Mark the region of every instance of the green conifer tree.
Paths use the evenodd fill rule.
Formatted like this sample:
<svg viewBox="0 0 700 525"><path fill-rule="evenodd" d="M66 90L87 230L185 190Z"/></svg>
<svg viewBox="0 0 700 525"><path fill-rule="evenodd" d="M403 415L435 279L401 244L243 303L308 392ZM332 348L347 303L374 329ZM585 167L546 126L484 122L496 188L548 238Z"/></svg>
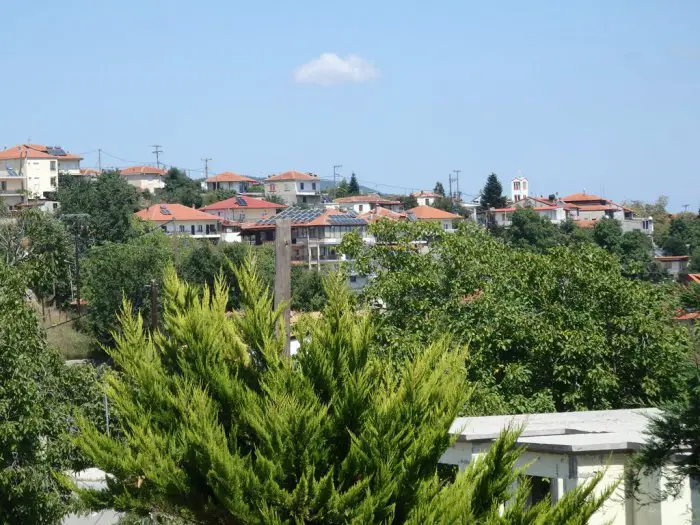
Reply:
<svg viewBox="0 0 700 525"><path fill-rule="evenodd" d="M374 328L370 316L354 313L353 298L338 275L325 280L328 301L321 319L297 324L301 346L294 360L283 355L281 309L274 309L271 295L261 284L251 259L236 274L242 290L242 310L232 314L226 313L227 289L220 278L210 292L181 283L171 269L164 280L163 333L147 334L141 318L123 314L115 348L109 350L118 371L107 376L106 391L121 420L121 437L108 437L85 419L78 421L82 432L77 442L96 465L111 474L106 491L83 491L84 499L93 506L179 517L195 523L246 524L276 523L585 523L612 489L593 497L591 491L600 478L568 494L553 507L548 502L527 508L528 484L523 482L515 492L511 488L522 472L515 466L519 456L516 432L506 432L482 459L474 462L450 484L441 483L437 474L437 461L452 442L448 429L467 398L464 349L453 349L447 340L438 340L414 353L415 357L394 367L374 348ZM513 496L515 504L498 511Z"/></svg>

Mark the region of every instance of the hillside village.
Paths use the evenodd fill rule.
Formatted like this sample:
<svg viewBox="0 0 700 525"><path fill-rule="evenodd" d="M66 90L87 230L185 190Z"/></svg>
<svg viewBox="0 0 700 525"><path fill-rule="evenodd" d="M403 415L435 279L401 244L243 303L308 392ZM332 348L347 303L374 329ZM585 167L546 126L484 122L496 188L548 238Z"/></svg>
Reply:
<svg viewBox="0 0 700 525"><path fill-rule="evenodd" d="M272 359L268 349L297 360L329 358L324 342L341 353L386 343L389 354L399 347L439 348L431 359L458 359L447 368L461 374L460 361L479 392L474 401L462 396L444 398L458 417L445 430L451 442L426 449L453 474L480 468L477 459L493 452L513 420L525 430L515 437L528 473L516 482L516 465L503 471L509 483L529 491L528 508L556 509L570 498L589 498L581 489L588 483L609 484L615 494L590 506L591 523L667 523L647 520L649 505L675 523L700 505L699 488L680 475L678 498L637 502L623 494L634 487L623 475L645 447L649 417L660 416L656 406L679 395L686 371L679 363L691 359L700 313L700 214L668 214L662 197L657 203L622 202L591 193L532 195L528 178L519 175L503 185L495 174L486 175L481 193L471 200L439 181L424 181L424 189L402 194L364 191L355 175L329 182L315 174L292 170L257 179L227 171L196 180L174 167L142 165L105 169L84 168L81 157L57 146L22 144L0 151L0 250L8 268L22 268L29 280L14 291L25 295L50 342L82 373L96 374L93 364L150 370L153 344L164 357L175 348L183 356L192 344L211 358L209 375L228 370L231 348L249 348L254 360ZM78 486L106 488L106 473L132 468L115 460L105 463L92 447L106 446L93 424L109 429L110 405L105 393L103 405L84 426L87 453L99 468L70 473ZM347 362L336 372L349 384L372 376L368 362L358 363L350 379ZM473 362L451 349L444 333L464 345L476 344ZM205 380L178 357L175 374ZM639 477L650 487L659 489L663 483L640 466ZM376 325L373 342L362 338L368 311ZM389 357L386 366L414 366L400 355ZM406 433L436 422L432 419L406 423ZM140 317L134 325L119 315L123 308ZM250 396L244 403L252 413L264 412ZM84 395L98 396L96 378ZM64 524L80 523L78 515L69 515ZM246 342L231 346L231 332ZM133 352L130 345L145 345L149 350ZM287 253L289 267L281 265L280 254ZM151 370L154 382L169 381ZM496 508L513 498L503 494ZM117 522L118 514L99 514ZM172 343L156 334L169 332ZM128 425L148 425L143 418ZM255 374L269 374L265 365Z"/></svg>

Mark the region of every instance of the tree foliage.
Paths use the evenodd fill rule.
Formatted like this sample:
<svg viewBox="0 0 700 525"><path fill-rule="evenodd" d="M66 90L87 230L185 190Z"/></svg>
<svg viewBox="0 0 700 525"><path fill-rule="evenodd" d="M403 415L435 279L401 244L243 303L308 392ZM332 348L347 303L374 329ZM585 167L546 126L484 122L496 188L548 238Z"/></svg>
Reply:
<svg viewBox="0 0 700 525"><path fill-rule="evenodd" d="M0 523L6 525L23 523L42 524L58 524L71 503L70 492L60 480L62 471L86 467L71 440L73 410L85 409L97 428L103 428L97 407L99 399L94 372L91 368L66 366L57 352L47 347L33 310L25 300L25 281L18 269L0 264Z"/></svg>
<svg viewBox="0 0 700 525"><path fill-rule="evenodd" d="M444 197L445 197L445 191L443 185L439 180L435 185L433 192L438 195Z"/></svg>
<svg viewBox="0 0 700 525"><path fill-rule="evenodd" d="M503 190L502 186L496 174L492 172L488 177L484 187L481 191L481 200L480 200L482 208L486 209L495 208L502 208L506 206L506 197L502 195Z"/></svg>
<svg viewBox="0 0 700 525"><path fill-rule="evenodd" d="M351 175L350 181L348 185L348 186L347 196L352 196L359 195L360 193L360 189L358 181L355 173L353 172Z"/></svg>
<svg viewBox="0 0 700 525"><path fill-rule="evenodd" d="M198 208L203 205L202 189L200 183L189 178L185 172L177 168L173 167L169 169L164 177L164 188L156 190L156 196L161 202L178 203L189 207L193 206Z"/></svg>
<svg viewBox="0 0 700 525"><path fill-rule="evenodd" d="M293 267L291 277L291 289L292 287L291 307L293 310L306 312L313 311L319 311L325 306L326 298L323 288L323 277L321 273L315 269L309 269L302 267Z"/></svg>
<svg viewBox="0 0 700 525"><path fill-rule="evenodd" d="M22 210L15 221L7 221L0 223L0 259L4 264L18 267L28 279L28 285L40 300L49 299L60 305L71 297L71 270L73 263L73 243L62 222L50 214L34 209Z"/></svg>
<svg viewBox="0 0 700 525"><path fill-rule="evenodd" d="M700 248L700 216L689 213L683 213L671 219L667 235L663 242L662 246L665 252L669 255L690 255L696 248Z"/></svg>
<svg viewBox="0 0 700 525"><path fill-rule="evenodd" d="M349 185L346 179L344 177L338 184L334 191L334 198L340 198L347 197L349 193Z"/></svg>
<svg viewBox="0 0 700 525"><path fill-rule="evenodd" d="M590 494L600 477L572 492L552 507L548 502L527 508L528 484L521 483L513 503L500 512L520 474L515 432L506 432L483 458L474 462L450 484L441 484L436 471L437 462L452 440L447 431L467 396L464 386L464 349L451 349L444 337L416 351L414 360L404 360L395 370L378 356L372 346L373 326L369 317L352 313L352 298L339 277L328 280L329 301L320 320L300 327L301 346L296 364L282 356L281 311L273 309L271 295L262 287L250 260L237 275L244 291L243 311L226 314L227 290L222 281L202 292L179 281L172 269L167 273L163 332L147 336L141 319L130 315L132 308L126 303L116 347L110 352L119 370L106 376L106 392L122 416L123 438L110 438L82 417L78 442L93 463L111 474L106 491L82 491L83 497L90 505L145 513L153 510L199 523L415 523L438 522L481 523L584 523L610 493L608 489L598 498Z"/></svg>
<svg viewBox="0 0 700 525"><path fill-rule="evenodd" d="M139 192L115 171L105 171L94 180L90 180L84 177L78 177L66 175L61 177L57 194L57 198L60 204L59 212L61 216L77 214L85 214L89 215L87 236L90 243L115 242L123 242L135 235L132 225L133 213L139 209Z"/></svg>
<svg viewBox="0 0 700 525"><path fill-rule="evenodd" d="M672 402L665 405L660 416L653 417L648 429L649 437L631 463L628 474L631 481L636 481L639 473L650 474L662 474L665 483L659 494L649 494L654 497L678 496L689 476L693 479L700 477L700 370L697 365L689 363L685 365L681 363L680 367L685 370L685 388L682 395Z"/></svg>
<svg viewBox="0 0 700 525"><path fill-rule="evenodd" d="M102 344L109 344L112 340L111 332L117 327L117 314L124 298L128 298L133 308L149 317L151 311L150 302L150 286L152 281L160 285L164 268L174 259L173 244L179 240L169 238L158 230L120 244L109 243L91 248L84 262L82 270L84 296L88 303L88 325L95 336Z"/></svg>
<svg viewBox="0 0 700 525"><path fill-rule="evenodd" d="M677 304L665 288L625 278L617 258L589 243L570 246L554 246L543 254L514 248L467 223L456 234L447 234L423 224L382 222L370 227L378 241L361 256L358 267L374 276L365 293L369 304L381 304L382 338L401 360L405 341L428 341L440 334L453 333L457 340L470 343L469 376L483 396L477 413L504 413L538 411L598 409L652 406L675 397L680 390L678 363L687 359L691 346L687 332L672 322ZM428 250L415 244L415 239L428 239Z"/></svg>
<svg viewBox="0 0 700 525"><path fill-rule="evenodd" d="M400 201L402 206L404 210L408 210L414 208L418 206L418 202L415 196L409 195L401 195L396 199Z"/></svg>

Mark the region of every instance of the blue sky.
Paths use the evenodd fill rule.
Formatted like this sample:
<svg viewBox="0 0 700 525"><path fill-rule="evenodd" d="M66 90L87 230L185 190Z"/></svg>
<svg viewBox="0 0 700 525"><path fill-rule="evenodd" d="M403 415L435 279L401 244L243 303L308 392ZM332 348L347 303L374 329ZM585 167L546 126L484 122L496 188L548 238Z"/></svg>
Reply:
<svg viewBox="0 0 700 525"><path fill-rule="evenodd" d="M11 2L3 8L2 93L6 103L0 121L0 147L28 141L57 144L85 156L85 166L97 165L96 149L104 149L103 164L125 166L127 161L153 162L150 144L162 144L164 163L201 171L201 157L211 157L211 171L233 171L259 177L292 168L331 177L333 164L342 164L346 177L354 170L361 182L387 192L431 187L454 169L461 169L460 190L475 195L492 170L506 183L521 170L535 193L589 191L617 199L655 199L660 193L670 196L672 210L700 206L700 1L676 1L463 1L243 2L122 0L118 1Z"/></svg>

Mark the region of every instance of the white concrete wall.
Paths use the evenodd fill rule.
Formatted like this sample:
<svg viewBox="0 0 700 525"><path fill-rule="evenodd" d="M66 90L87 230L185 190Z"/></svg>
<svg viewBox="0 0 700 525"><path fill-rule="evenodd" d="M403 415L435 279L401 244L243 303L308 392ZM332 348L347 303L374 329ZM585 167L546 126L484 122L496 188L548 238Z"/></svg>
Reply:
<svg viewBox="0 0 700 525"><path fill-rule="evenodd" d="M219 236L217 220L208 221L204 220L202 221L175 221L171 223L165 224L165 232L171 234L192 235L192 226L194 226L195 233L194 234L195 237L202 236L206 236L206 224L210 225L210 236Z"/></svg>
<svg viewBox="0 0 700 525"><path fill-rule="evenodd" d="M434 203L435 199L434 197L416 197L416 200L419 206L421 205L425 205L430 206Z"/></svg>
<svg viewBox="0 0 700 525"><path fill-rule="evenodd" d="M164 188L165 184L162 176L155 174L147 174L132 174L123 176L129 184L137 188L142 191L147 191L153 194L158 189Z"/></svg>

